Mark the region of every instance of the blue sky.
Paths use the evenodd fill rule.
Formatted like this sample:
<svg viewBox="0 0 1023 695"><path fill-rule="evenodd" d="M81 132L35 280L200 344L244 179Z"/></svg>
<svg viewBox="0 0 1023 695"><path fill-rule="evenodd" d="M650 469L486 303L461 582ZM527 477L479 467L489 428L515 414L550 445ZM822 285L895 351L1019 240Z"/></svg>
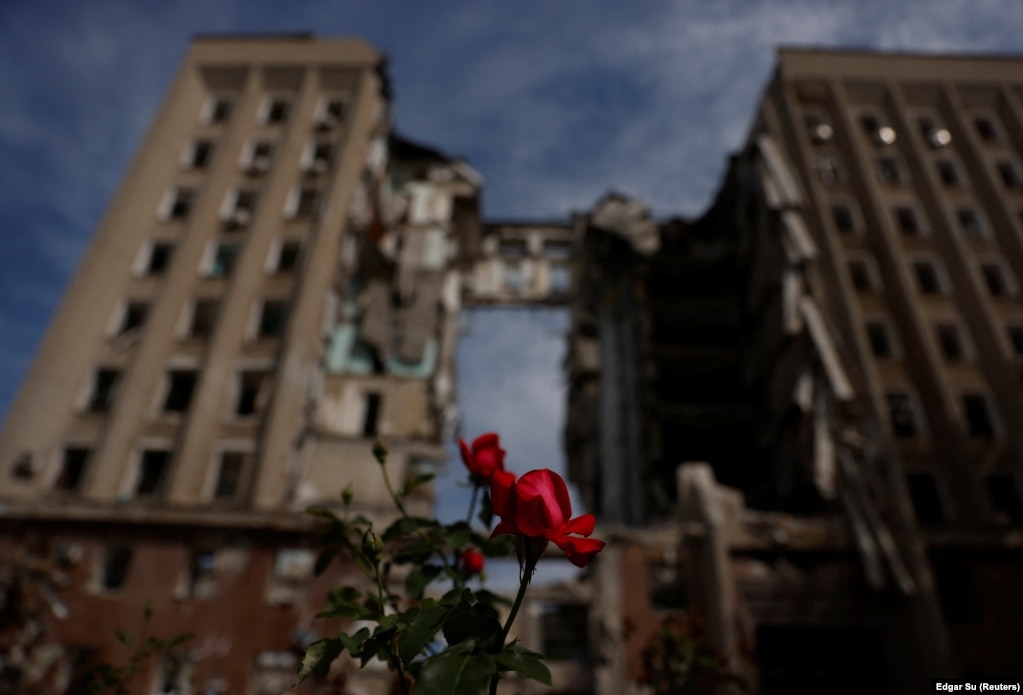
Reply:
<svg viewBox="0 0 1023 695"><path fill-rule="evenodd" d="M483 212L490 217L555 218L586 208L612 187L646 200L658 214L698 215L710 202L729 153L741 144L759 94L770 75L778 45L869 48L929 52L1020 52L1023 48L1023 2L1015 0L865 0L858 1L621 0L307 0L295 3L261 0L144 3L112 0L0 0L0 353L0 418L5 412L78 261L195 33L311 31L322 36L363 36L390 56L399 132L464 157L487 178ZM557 459L563 388L556 374L561 352L556 315L524 312L500 321L484 311L469 320L478 327L460 377L467 435L502 424L514 468ZM500 355L509 350L535 358L515 361L520 378L495 386L486 381ZM534 429L539 417L558 426Z"/></svg>

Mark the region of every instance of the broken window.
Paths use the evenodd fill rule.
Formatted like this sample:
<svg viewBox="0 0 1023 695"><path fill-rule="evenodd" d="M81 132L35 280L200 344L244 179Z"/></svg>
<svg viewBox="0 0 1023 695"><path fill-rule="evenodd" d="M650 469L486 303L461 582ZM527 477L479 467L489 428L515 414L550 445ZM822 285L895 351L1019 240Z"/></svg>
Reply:
<svg viewBox="0 0 1023 695"><path fill-rule="evenodd" d="M957 209L957 217L960 229L964 237L970 239L984 239L987 235L986 229L978 211L971 207L961 207Z"/></svg>
<svg viewBox="0 0 1023 695"><path fill-rule="evenodd" d="M166 193L158 213L159 220L181 220L188 216L192 206L194 198L194 191L190 188L175 188Z"/></svg>
<svg viewBox="0 0 1023 695"><path fill-rule="evenodd" d="M988 144L996 143L1000 141L1000 133L999 128L996 124L994 117L987 115L978 115L974 117L974 126L977 134L981 141Z"/></svg>
<svg viewBox="0 0 1023 695"><path fill-rule="evenodd" d="M286 325L288 309L288 302L281 300L269 300L262 303L257 334L259 338L277 338L282 336Z"/></svg>
<svg viewBox="0 0 1023 695"><path fill-rule="evenodd" d="M938 323L935 327L935 331L938 343L942 353L946 360L953 362L958 362L964 360L966 356L966 352L964 340L959 325L954 323Z"/></svg>
<svg viewBox="0 0 1023 695"><path fill-rule="evenodd" d="M1013 354L1016 359L1023 359L1023 325L1008 325L1006 329L1013 351Z"/></svg>
<svg viewBox="0 0 1023 695"><path fill-rule="evenodd" d="M960 398L968 433L971 438L980 438L989 439L995 436L995 426L986 397L980 394L963 394Z"/></svg>
<svg viewBox="0 0 1023 695"><path fill-rule="evenodd" d="M552 264L550 267L550 292L560 294L569 292L571 288L571 274L569 265L559 264Z"/></svg>
<svg viewBox="0 0 1023 695"><path fill-rule="evenodd" d="M195 338L207 338L212 335L215 324L219 302L214 299L198 299L193 302L191 319L189 327L188 336Z"/></svg>
<svg viewBox="0 0 1023 695"><path fill-rule="evenodd" d="M289 111L290 104L288 99L283 97L271 97L264 102L262 118L263 123L272 125L283 123L287 118Z"/></svg>
<svg viewBox="0 0 1023 695"><path fill-rule="evenodd" d="M896 437L905 438L915 437L919 432L919 425L914 405L910 394L902 392L888 392L885 397L891 428Z"/></svg>
<svg viewBox="0 0 1023 695"><path fill-rule="evenodd" d="M11 475L14 479L24 481L29 481L33 479L37 470L36 460L32 453L28 452L24 452L16 458L11 469Z"/></svg>
<svg viewBox="0 0 1023 695"><path fill-rule="evenodd" d="M938 486L934 475L927 473L915 473L907 475L907 485L916 516L921 525L930 525L939 524L945 521L945 516Z"/></svg>
<svg viewBox="0 0 1023 695"><path fill-rule="evenodd" d="M1001 264L997 262L982 262L980 265L981 272L987 288L992 297L1003 297L1011 294L1009 282L1007 277Z"/></svg>
<svg viewBox="0 0 1023 695"><path fill-rule="evenodd" d="M502 273L503 285L505 289L516 293L521 292L525 289L526 277L522 263L514 261L508 261L503 264L502 269Z"/></svg>
<svg viewBox="0 0 1023 695"><path fill-rule="evenodd" d="M173 245L169 243L163 243L159 242L151 245L148 257L144 271L145 275L158 275L163 273L168 266L173 252Z"/></svg>
<svg viewBox="0 0 1023 695"><path fill-rule="evenodd" d="M192 549L190 553L189 564L188 589L187 593L189 597L204 599L212 598L215 592L215 555L213 551L206 549Z"/></svg>
<svg viewBox="0 0 1023 695"><path fill-rule="evenodd" d="M301 249L301 243L297 241L285 241L280 245L275 266L275 272L280 273L289 273L294 271L297 267L299 262Z"/></svg>
<svg viewBox="0 0 1023 695"><path fill-rule="evenodd" d="M250 452L226 451L221 453L217 480L213 496L216 501L235 500L241 491L243 477L246 471L251 456Z"/></svg>
<svg viewBox="0 0 1023 695"><path fill-rule="evenodd" d="M163 449L147 449L142 452L139 464L138 478L134 489L137 496L153 496L159 493L170 458L170 452Z"/></svg>
<svg viewBox="0 0 1023 695"><path fill-rule="evenodd" d="M337 126L344 120L346 101L341 98L334 97L322 101L315 120L315 124L319 129L328 130Z"/></svg>
<svg viewBox="0 0 1023 695"><path fill-rule="evenodd" d="M894 356L894 351L887 324L882 321L868 321L866 324L866 330L872 353L875 357L884 358L890 358Z"/></svg>
<svg viewBox="0 0 1023 695"><path fill-rule="evenodd" d="M844 203L833 203L831 206L832 217L836 230L840 233L846 234L857 231L859 227L856 215L851 205Z"/></svg>
<svg viewBox="0 0 1023 695"><path fill-rule="evenodd" d="M900 161L896 157L889 155L877 157L875 161L875 167L878 180L881 184L888 185L898 185L905 182L905 175Z"/></svg>
<svg viewBox="0 0 1023 695"><path fill-rule="evenodd" d="M209 268L209 275L213 277L225 277L231 274L236 264L240 250L240 244L233 242L218 242L215 249Z"/></svg>
<svg viewBox="0 0 1023 695"><path fill-rule="evenodd" d="M1019 483L1015 475L1007 473L996 473L985 476L985 485L992 511L1000 521L1017 525L1023 525L1023 500L1021 496Z"/></svg>
<svg viewBox="0 0 1023 695"><path fill-rule="evenodd" d="M528 247L526 239L500 239L498 246L498 255L503 258L517 259L526 257L528 254Z"/></svg>
<svg viewBox="0 0 1023 695"><path fill-rule="evenodd" d="M168 388L163 407L163 411L169 413L183 413L188 409L195 387L197 379L197 373L193 370L173 370L168 373Z"/></svg>
<svg viewBox="0 0 1023 695"><path fill-rule="evenodd" d="M868 292L875 291L878 287L878 283L875 271L870 261L865 258L850 258L847 262L847 266L851 282L856 290L862 292Z"/></svg>
<svg viewBox="0 0 1023 695"><path fill-rule="evenodd" d="M817 145L825 143L831 140L834 133L829 117L825 114L820 112L808 112L804 114L804 124L812 143Z"/></svg>
<svg viewBox="0 0 1023 695"><path fill-rule="evenodd" d="M183 158L183 162L186 167L193 169L204 169L212 158L213 148L213 143L209 140L202 139L194 141L190 144L186 150Z"/></svg>
<svg viewBox="0 0 1023 695"><path fill-rule="evenodd" d="M941 294L943 291L943 284L937 267L936 262L928 260L913 261L912 266L917 282L918 287L921 293L927 295Z"/></svg>
<svg viewBox="0 0 1023 695"><path fill-rule="evenodd" d="M908 205L899 205L895 207L895 216L900 230L904 235L911 236L916 236L921 235L924 230L920 217L916 208Z"/></svg>
<svg viewBox="0 0 1023 695"><path fill-rule="evenodd" d="M1018 166L1015 162L1007 160L999 160L996 164L996 168L1000 178L1005 186L1010 189L1017 189L1023 187L1023 177Z"/></svg>
<svg viewBox="0 0 1023 695"><path fill-rule="evenodd" d="M217 96L209 99L205 104L201 115L201 119L204 123L211 124L225 124L231 115L233 103L231 99L223 96Z"/></svg>
<svg viewBox="0 0 1023 695"><path fill-rule="evenodd" d="M964 185L964 178L960 168L955 161L947 158L941 158L936 160L935 164L939 178L943 185L947 187L958 187Z"/></svg>
<svg viewBox="0 0 1023 695"><path fill-rule="evenodd" d="M308 218L315 217L319 208L320 194L320 190L315 187L304 186L292 191L286 204L285 211L286 216L290 218Z"/></svg>
<svg viewBox="0 0 1023 695"><path fill-rule="evenodd" d="M544 255L550 260L570 260L573 254L573 244L569 241L548 241L544 243Z"/></svg>
<svg viewBox="0 0 1023 695"><path fill-rule="evenodd" d="M371 392L365 395L365 406L362 431L364 437L372 437L376 435L378 431L378 423L382 402L382 397L381 393Z"/></svg>
<svg viewBox="0 0 1023 695"><path fill-rule="evenodd" d="M115 388L120 376L120 370L102 368L95 371L91 393L86 406L87 411L98 413L106 413L112 404L115 392Z"/></svg>
<svg viewBox="0 0 1023 695"><path fill-rule="evenodd" d="M256 371L242 371L239 376L239 388L235 411L237 416L252 416L261 410L265 404L265 395L266 385L269 375L264 369Z"/></svg>
<svg viewBox="0 0 1023 695"><path fill-rule="evenodd" d="M64 450L60 473L54 483L54 489L69 492L78 491L87 464L92 452L89 448L77 447L69 447Z"/></svg>
<svg viewBox="0 0 1023 695"><path fill-rule="evenodd" d="M147 302L140 302L132 301L125 304L123 310L119 327L117 333L119 335L124 335L132 332L141 329L147 315L149 306Z"/></svg>
<svg viewBox="0 0 1023 695"><path fill-rule="evenodd" d="M844 168L841 161L837 156L831 155L822 155L817 158L817 168L819 177L822 183L826 185L832 185L844 182L845 178Z"/></svg>
<svg viewBox="0 0 1023 695"><path fill-rule="evenodd" d="M270 168L273 149L273 142L266 140L248 141L242 151L240 163L242 170L251 175L256 175L267 172Z"/></svg>
<svg viewBox="0 0 1023 695"><path fill-rule="evenodd" d="M951 143L951 133L938 121L934 118L929 116L923 116L918 119L918 123L920 130L922 136L933 149L939 149L945 147Z"/></svg>
<svg viewBox="0 0 1023 695"><path fill-rule="evenodd" d="M322 174L328 171L332 158L333 150L333 146L330 141L318 140L309 143L304 151L302 165L305 171L312 174Z"/></svg>
<svg viewBox="0 0 1023 695"><path fill-rule="evenodd" d="M101 565L100 588L107 591L112 591L120 589L124 586L132 558L132 548L122 544L107 545L104 550Z"/></svg>

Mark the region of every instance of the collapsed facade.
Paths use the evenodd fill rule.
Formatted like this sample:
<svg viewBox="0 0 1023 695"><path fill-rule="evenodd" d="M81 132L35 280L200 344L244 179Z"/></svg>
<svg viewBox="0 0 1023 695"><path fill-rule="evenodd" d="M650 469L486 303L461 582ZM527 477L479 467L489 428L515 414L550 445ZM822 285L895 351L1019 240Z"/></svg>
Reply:
<svg viewBox="0 0 1023 695"><path fill-rule="evenodd" d="M715 685L741 680L752 692L781 693L810 684L833 691L913 692L937 676L1007 673L1019 641L1023 505L1020 492L1023 410L1017 375L1023 355L1023 217L1021 62L1008 60L783 51L744 148L733 157L714 206L699 220L654 220L640 202L612 193L569 221L480 221L481 177L463 161L397 136L390 123L389 89L380 54L359 41L212 37L197 39L50 328L0 435L1 544L14 562L5 605L28 595L5 639L8 677L33 678L60 693L91 654L118 663L130 652L98 624L131 628L152 605L151 634L199 633L195 648L138 676L152 693L195 682L206 692L280 693L287 688L323 597L351 568L314 578L307 505L338 505L341 490L353 483L360 512L379 517L390 507L369 444L378 436L389 446L391 478L401 480L440 460L457 420L453 381L458 318L464 306L569 306L567 456L570 475L610 541L586 581L534 595L519 624L524 639L549 654L562 692L647 692L659 682L650 646L673 624L716 666L704 674ZM344 675L307 683L305 691L338 690ZM368 671L359 689L387 689L386 679Z"/></svg>

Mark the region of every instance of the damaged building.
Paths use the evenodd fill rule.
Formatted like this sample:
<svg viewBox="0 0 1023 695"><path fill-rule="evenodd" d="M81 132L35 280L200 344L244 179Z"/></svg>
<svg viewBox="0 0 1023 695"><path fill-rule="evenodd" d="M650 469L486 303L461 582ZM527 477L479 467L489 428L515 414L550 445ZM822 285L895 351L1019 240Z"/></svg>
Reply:
<svg viewBox="0 0 1023 695"><path fill-rule="evenodd" d="M740 682L751 692L919 692L935 677L1009 674L1017 666L1023 620L1023 397L1023 216L1023 64L1019 60L783 50L743 148L731 158L715 201L698 220L655 219L641 201L612 193L565 221L481 220L482 177L464 161L395 134L383 55L359 40L265 37L197 37L88 251L0 431L0 628L0 682L64 692L90 660L127 661L113 628L135 631L151 605L150 635L198 634L195 643L138 674L139 692L165 692L187 681L204 693L279 694L291 684L303 646L331 626L313 621L327 591L352 571L343 565L314 578L308 505L335 505L351 483L358 511L380 519L391 508L370 445L377 436L390 448L389 475L399 482L441 462L456 428L455 359L460 314L466 307L567 306L571 316L565 364L569 385L564 443L570 476L609 543L584 580L531 593L517 628L526 643L548 654L559 692L646 693L673 681L658 656L683 647L699 657L704 690ZM329 682L308 681L300 692L335 692L356 677L336 670ZM386 675L367 668L365 692L387 688ZM416 512L429 512L432 492L424 488Z"/></svg>
<svg viewBox="0 0 1023 695"><path fill-rule="evenodd" d="M1023 105L1017 88L1023 71L1019 60L783 50L743 149L732 158L715 202L701 219L652 223L642 204L609 194L576 220L580 240L567 363L571 381L565 443L570 473L614 541L593 576L601 603L591 616L597 692L644 692L642 653L669 615L699 617L711 652L754 692L783 693L810 685L831 692L923 692L934 678L1014 675L1023 638L1023 543L1020 297L1023 257L1020 185L1014 175L1023 146ZM666 606L659 588L665 579L676 588Z"/></svg>
<svg viewBox="0 0 1023 695"><path fill-rule="evenodd" d="M483 179L464 162L402 138L392 131L389 88L382 55L362 41L285 37L198 37L87 252L0 432L0 540L5 558L24 557L17 574L48 577L33 605L4 636L3 679L19 693L45 682L52 692L64 692L90 662L126 663L131 652L113 633L140 630L146 605L152 608L150 636L199 635L172 659L146 665L131 686L139 692L166 692L189 683L203 692L278 695L292 684L302 648L330 625L313 620L327 593L352 567L314 578L310 505L340 506L342 490L352 484L355 509L374 518L394 511L370 449L377 436L390 448L389 475L398 483L442 461L455 424L454 360L463 275L480 243L479 194ZM413 513L429 513L433 492L423 487ZM19 582L5 583L4 605L11 608ZM309 682L307 693L328 685Z"/></svg>

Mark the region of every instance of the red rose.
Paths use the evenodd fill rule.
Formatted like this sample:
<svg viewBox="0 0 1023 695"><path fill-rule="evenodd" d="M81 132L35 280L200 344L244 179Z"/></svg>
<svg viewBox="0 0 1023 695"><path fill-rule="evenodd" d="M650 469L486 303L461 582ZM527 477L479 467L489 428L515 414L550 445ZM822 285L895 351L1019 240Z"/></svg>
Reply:
<svg viewBox="0 0 1023 695"><path fill-rule="evenodd" d="M586 538L594 531L595 517L590 513L573 518L567 487L562 477L549 469L529 471L516 481L513 474L502 471L494 472L491 481L492 511L501 518L491 537L503 534L518 535L528 540L542 540L540 544L526 542L526 562L534 564L549 540L564 551L570 561L578 567L585 567L606 545L602 540ZM576 537L569 534L577 534L585 538Z"/></svg>
<svg viewBox="0 0 1023 695"><path fill-rule="evenodd" d="M462 439L458 439L462 460L469 471L474 483L480 484L489 482L496 471L504 471L504 459L506 452L500 447L498 434L493 433L486 433L474 440L471 449Z"/></svg>
<svg viewBox="0 0 1023 695"><path fill-rule="evenodd" d="M480 574L484 567L485 562L484 557L480 552L472 549L466 549L461 555L461 568L463 576L467 578Z"/></svg>

